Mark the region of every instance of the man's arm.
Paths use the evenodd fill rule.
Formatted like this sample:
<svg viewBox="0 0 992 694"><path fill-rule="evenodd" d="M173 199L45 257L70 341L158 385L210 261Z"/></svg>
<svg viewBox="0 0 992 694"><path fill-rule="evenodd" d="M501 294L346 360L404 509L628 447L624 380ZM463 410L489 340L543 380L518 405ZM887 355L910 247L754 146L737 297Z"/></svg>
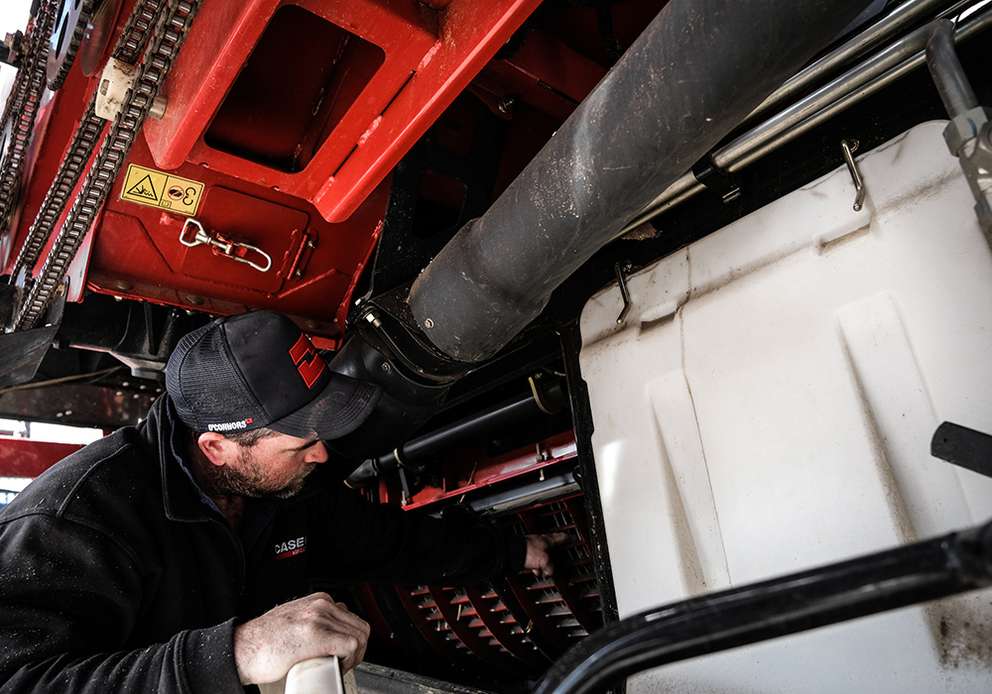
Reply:
<svg viewBox="0 0 992 694"><path fill-rule="evenodd" d="M548 550L563 539L557 536L518 536L502 531L489 523L479 521L466 513L438 519L386 506L371 504L343 486L328 491L333 502L312 509L311 527L330 529L330 551L328 559L334 579L413 582L427 582L461 580L474 581L527 569L550 574L551 566Z"/></svg>
<svg viewBox="0 0 992 694"><path fill-rule="evenodd" d="M240 692L241 687L232 652L233 620L205 628L180 631L165 642L128 650L125 645L140 616L142 578L128 550L103 533L73 521L38 514L7 520L0 529L0 692L32 692L45 691L98 693L147 691L170 692Z"/></svg>

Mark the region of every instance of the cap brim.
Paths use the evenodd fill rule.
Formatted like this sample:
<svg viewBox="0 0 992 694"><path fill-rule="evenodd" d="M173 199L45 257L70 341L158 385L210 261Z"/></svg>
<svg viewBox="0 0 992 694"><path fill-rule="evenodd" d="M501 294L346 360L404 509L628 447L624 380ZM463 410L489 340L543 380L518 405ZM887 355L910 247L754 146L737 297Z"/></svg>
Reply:
<svg viewBox="0 0 992 694"><path fill-rule="evenodd" d="M381 390L377 385L355 379L333 372L331 378L324 390L313 400L305 406L286 416L267 425L270 429L301 438L309 438L316 437L324 440L339 438L353 432L368 418L380 398Z"/></svg>

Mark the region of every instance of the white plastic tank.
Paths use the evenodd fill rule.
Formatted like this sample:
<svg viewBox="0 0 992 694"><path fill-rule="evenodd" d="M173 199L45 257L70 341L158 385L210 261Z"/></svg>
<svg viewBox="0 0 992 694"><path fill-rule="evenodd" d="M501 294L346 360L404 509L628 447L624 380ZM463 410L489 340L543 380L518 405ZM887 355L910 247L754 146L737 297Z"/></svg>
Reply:
<svg viewBox="0 0 992 694"><path fill-rule="evenodd" d="M992 434L992 253L975 217L971 194L941 135L944 123L925 123L859 158L868 196L862 211L853 211L854 186L844 167L672 255L628 279L634 307L622 327L615 324L623 302L615 285L591 298L582 315L581 367L589 388L594 424L593 443L610 555L621 617L653 606L911 542L992 519L992 481L929 456L930 437L944 419ZM921 605L661 668L630 679L629 692L863 692L902 694L910 692L992 693L992 590Z"/></svg>

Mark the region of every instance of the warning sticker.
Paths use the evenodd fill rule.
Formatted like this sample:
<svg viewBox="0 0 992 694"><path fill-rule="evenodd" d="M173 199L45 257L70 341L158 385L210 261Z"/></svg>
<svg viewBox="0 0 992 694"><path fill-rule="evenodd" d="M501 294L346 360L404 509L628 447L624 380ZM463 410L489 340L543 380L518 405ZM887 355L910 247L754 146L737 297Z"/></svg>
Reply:
<svg viewBox="0 0 992 694"><path fill-rule="evenodd" d="M196 214L204 188L203 183L132 164L128 168L120 198L126 201L159 208L191 216Z"/></svg>

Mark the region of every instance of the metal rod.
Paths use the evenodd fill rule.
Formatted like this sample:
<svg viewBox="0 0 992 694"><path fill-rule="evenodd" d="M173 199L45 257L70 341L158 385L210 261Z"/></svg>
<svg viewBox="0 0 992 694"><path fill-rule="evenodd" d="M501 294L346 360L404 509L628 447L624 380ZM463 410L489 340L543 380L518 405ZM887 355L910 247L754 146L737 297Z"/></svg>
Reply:
<svg viewBox="0 0 992 694"><path fill-rule="evenodd" d="M619 235L621 236L651 219L661 213L692 197L706 189L706 187L696 179L692 172L684 174L652 201L651 205L629 222L621 231Z"/></svg>
<svg viewBox="0 0 992 694"><path fill-rule="evenodd" d="M952 16L980 0L961 0L951 3L947 0L907 0L863 31L808 66L787 81L752 112L749 118L791 99L818 80L863 54L934 11L950 4L936 16Z"/></svg>
<svg viewBox="0 0 992 694"><path fill-rule="evenodd" d="M936 23L928 42L926 54L928 67L941 98L950 117L954 118L978 106L977 98L956 53L954 42L954 30L952 22L944 20Z"/></svg>
<svg viewBox="0 0 992 694"><path fill-rule="evenodd" d="M992 585L992 522L967 530L857 558L652 609L610 624L574 647L551 668L536 690L536 694L575 694L604 690L611 682L649 668L828 625Z"/></svg>
<svg viewBox="0 0 992 694"><path fill-rule="evenodd" d="M735 172L811 130L830 118L885 88L925 62L926 27L921 27L921 35L916 41L922 40L922 45L906 59L866 83L856 78L848 88L836 91L844 94L818 111L802 108L806 116L789 129L775 129L776 136L767 138L767 121L737 138L725 147L714 152L714 162L721 161L729 173ZM649 207L637 216L620 231L622 235L666 210L704 190L705 186L697 181L691 172L685 174L654 199ZM954 38L957 43L967 40L992 26L992 10L986 9L955 29ZM827 85L823 89L850 79L867 63L877 64L870 58ZM731 146L736 159L731 159L727 153ZM780 122L782 114L770 120ZM810 97L820 94L822 89Z"/></svg>
<svg viewBox="0 0 992 694"><path fill-rule="evenodd" d="M847 166L856 190L856 196L852 207L854 211L859 211L862 209L866 193L864 182L857 163L854 158L854 153L858 148L859 144L857 140L850 141L844 140L841 143L843 157Z"/></svg>
<svg viewBox="0 0 992 694"><path fill-rule="evenodd" d="M871 82L852 92L812 116L794 129L783 134L775 140L755 149L729 168L730 173L737 171L778 148L802 135L841 112L888 86L925 63L925 52L921 50L908 59ZM955 32L955 42L964 41L992 26L992 8L977 16L964 25L958 27Z"/></svg>
<svg viewBox="0 0 992 694"><path fill-rule="evenodd" d="M615 265L615 274L620 290L623 303L622 309L616 320L618 326L624 322L632 307L632 300L626 283L625 274L631 269L631 265L618 262Z"/></svg>
<svg viewBox="0 0 992 694"><path fill-rule="evenodd" d="M917 29L813 92L729 143L715 152L712 158L714 165L724 170L745 156L752 148L760 147L796 126L827 106L898 65L924 49L931 33L929 25Z"/></svg>
<svg viewBox="0 0 992 694"><path fill-rule="evenodd" d="M551 477L518 488L472 500L469 505L475 512L494 514L510 511L544 500L579 491L580 487L573 473L569 472Z"/></svg>
<svg viewBox="0 0 992 694"><path fill-rule="evenodd" d="M393 451L365 461L349 476L348 483L356 485L369 483L382 473L424 460L444 449L457 443L475 439L495 430L514 426L520 422L560 410L565 397L560 385L554 384L541 390L508 400L406 442Z"/></svg>

